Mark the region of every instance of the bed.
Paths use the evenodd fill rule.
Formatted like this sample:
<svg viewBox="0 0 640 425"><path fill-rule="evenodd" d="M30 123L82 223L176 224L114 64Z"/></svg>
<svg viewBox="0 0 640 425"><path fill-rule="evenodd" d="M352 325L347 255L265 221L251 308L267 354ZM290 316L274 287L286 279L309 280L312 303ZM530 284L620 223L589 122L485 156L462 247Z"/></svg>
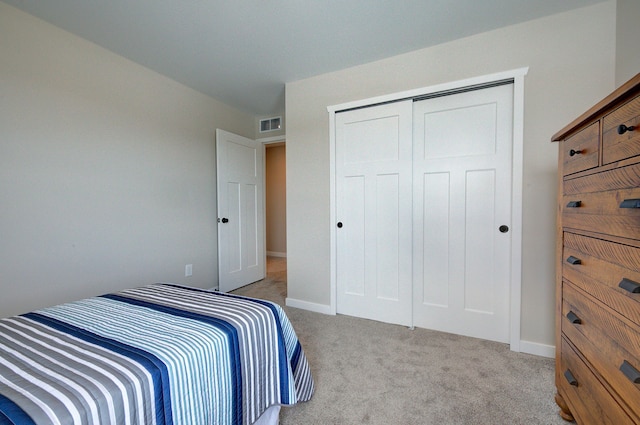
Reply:
<svg viewBox="0 0 640 425"><path fill-rule="evenodd" d="M289 406L311 398L315 387L308 363L291 323L281 307L271 302L172 284L155 284L64 304L0 320L0 424L156 424L160 425L181 424L230 424L277 423L279 406Z"/></svg>

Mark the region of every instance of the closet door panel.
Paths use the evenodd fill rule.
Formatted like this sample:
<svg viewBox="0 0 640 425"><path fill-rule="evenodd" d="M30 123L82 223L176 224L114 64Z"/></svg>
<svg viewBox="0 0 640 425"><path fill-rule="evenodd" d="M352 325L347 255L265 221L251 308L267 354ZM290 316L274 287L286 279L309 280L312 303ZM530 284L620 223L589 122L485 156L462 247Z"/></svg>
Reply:
<svg viewBox="0 0 640 425"><path fill-rule="evenodd" d="M340 273L340 279L344 284L343 290L348 294L360 296L365 295L365 277L366 266L365 253L365 180L364 176L351 176L345 178L343 182L344 197L351 201L344 204L343 221L349 224L338 233L338 269Z"/></svg>
<svg viewBox="0 0 640 425"><path fill-rule="evenodd" d="M397 324L410 325L412 288L411 264L412 218L411 204L412 200L412 158L411 137L412 102L407 101L350 111L336 114L336 236L337 252L336 289L337 313L350 315Z"/></svg>
<svg viewBox="0 0 640 425"><path fill-rule="evenodd" d="M510 234L499 230L500 226L510 226L511 196L511 161L513 118L513 97L511 84L414 102L414 200L414 325L447 332L503 342L509 341L510 271Z"/></svg>
<svg viewBox="0 0 640 425"><path fill-rule="evenodd" d="M423 304L446 308L449 304L449 265L451 260L448 249L442 249L450 245L450 225L449 214L442 214L442 211L450 211L450 172L435 172L423 174L423 204L430 207L421 209L422 221L424 225L421 239L423 243L421 248L423 268L421 275L416 277L416 295L421 299Z"/></svg>

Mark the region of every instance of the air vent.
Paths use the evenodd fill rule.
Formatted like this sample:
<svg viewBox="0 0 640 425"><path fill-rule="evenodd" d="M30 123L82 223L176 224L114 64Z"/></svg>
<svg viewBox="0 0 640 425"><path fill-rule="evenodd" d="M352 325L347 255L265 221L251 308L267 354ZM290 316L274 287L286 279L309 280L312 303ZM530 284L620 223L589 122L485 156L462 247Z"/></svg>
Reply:
<svg viewBox="0 0 640 425"><path fill-rule="evenodd" d="M280 130L281 128L281 117L272 117L274 118L261 119L260 122L260 132L267 132L271 131Z"/></svg>

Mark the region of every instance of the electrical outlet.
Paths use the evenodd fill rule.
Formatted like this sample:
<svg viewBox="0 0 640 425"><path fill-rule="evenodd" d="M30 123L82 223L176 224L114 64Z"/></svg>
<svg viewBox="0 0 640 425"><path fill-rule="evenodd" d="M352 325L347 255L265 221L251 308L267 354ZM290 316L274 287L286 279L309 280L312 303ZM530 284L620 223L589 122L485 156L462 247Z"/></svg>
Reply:
<svg viewBox="0 0 640 425"><path fill-rule="evenodd" d="M193 265L191 264L187 264L185 267L185 277L191 277L193 273Z"/></svg>

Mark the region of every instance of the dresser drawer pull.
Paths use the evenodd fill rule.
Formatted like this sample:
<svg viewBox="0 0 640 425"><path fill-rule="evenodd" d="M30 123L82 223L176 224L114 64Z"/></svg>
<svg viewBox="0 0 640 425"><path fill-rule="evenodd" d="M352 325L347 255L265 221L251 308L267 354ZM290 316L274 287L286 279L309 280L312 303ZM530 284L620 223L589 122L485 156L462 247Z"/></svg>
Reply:
<svg viewBox="0 0 640 425"><path fill-rule="evenodd" d="M622 371L625 376L632 382L636 384L640 383L640 373L638 370L625 360L624 360L621 366L620 367L620 371Z"/></svg>
<svg viewBox="0 0 640 425"><path fill-rule="evenodd" d="M637 128L634 126L627 126L623 124L622 124L618 126L617 131L619 135L622 135L628 131L630 132L635 130Z"/></svg>
<svg viewBox="0 0 640 425"><path fill-rule="evenodd" d="M640 199L626 199L620 204L619 208L631 208L629 209L636 208L640 208Z"/></svg>
<svg viewBox="0 0 640 425"><path fill-rule="evenodd" d="M581 260L580 259L573 256L570 256L565 260L569 263L573 265L579 265L581 264Z"/></svg>
<svg viewBox="0 0 640 425"><path fill-rule="evenodd" d="M631 293L640 293L640 284L629 279L624 278L619 282L619 287Z"/></svg>
<svg viewBox="0 0 640 425"><path fill-rule="evenodd" d="M566 207L569 208L577 208L581 207L581 201L570 201L567 205Z"/></svg>
<svg viewBox="0 0 640 425"><path fill-rule="evenodd" d="M583 150L576 150L572 149L569 151L569 155L572 157L578 154L581 154L585 151Z"/></svg>
<svg viewBox="0 0 640 425"><path fill-rule="evenodd" d="M566 316L570 323L575 324L582 324L582 322L580 318L572 311L569 311Z"/></svg>
<svg viewBox="0 0 640 425"><path fill-rule="evenodd" d="M568 368L564 373L564 375L570 385L578 387L578 382L574 376L572 374Z"/></svg>

